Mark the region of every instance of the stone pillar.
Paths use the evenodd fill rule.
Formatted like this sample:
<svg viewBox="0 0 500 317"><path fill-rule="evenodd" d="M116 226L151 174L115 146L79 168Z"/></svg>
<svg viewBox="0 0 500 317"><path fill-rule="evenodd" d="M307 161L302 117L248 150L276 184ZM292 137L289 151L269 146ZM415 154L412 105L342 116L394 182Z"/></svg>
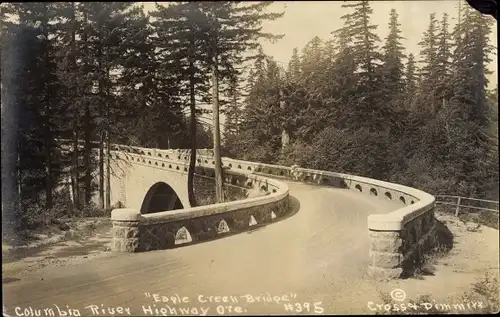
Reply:
<svg viewBox="0 0 500 317"><path fill-rule="evenodd" d="M134 209L116 209L112 211L111 217L113 228L113 238L111 247L111 251L116 252L135 252L139 251L139 245L140 234L139 230L141 218L141 215L139 211Z"/></svg>
<svg viewBox="0 0 500 317"><path fill-rule="evenodd" d="M402 267L403 255L401 251L403 242L399 231L378 231L370 230L369 233L371 242L370 251L370 262L368 270L369 275L375 278L388 279L394 279L399 277L403 271Z"/></svg>

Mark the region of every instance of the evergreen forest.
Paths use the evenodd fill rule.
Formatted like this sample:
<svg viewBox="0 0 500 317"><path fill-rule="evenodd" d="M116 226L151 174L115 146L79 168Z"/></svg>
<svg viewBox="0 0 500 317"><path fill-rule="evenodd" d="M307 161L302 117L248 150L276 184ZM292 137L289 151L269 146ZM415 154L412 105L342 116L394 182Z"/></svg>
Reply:
<svg viewBox="0 0 500 317"><path fill-rule="evenodd" d="M156 148L198 149L220 147L220 154L231 158L347 173L408 185L435 194L444 194L498 200L498 87L492 87L488 81L490 63L497 54L489 39L496 21L465 5L460 8L459 21L452 24L450 16L431 14L425 22L428 26L419 43L421 51L418 57L406 51L398 13L393 9L387 19L390 34L381 39L370 19L373 12L369 1L342 1L343 27L332 31L330 38L313 37L304 47L294 49L288 65L281 65L262 49L262 41L279 41L285 34L268 34L262 27L264 22L280 19L286 12L270 12L272 2L198 2L173 2L166 6L158 4L147 14L142 6L132 2L31 2L5 3L1 5L2 201L16 229L36 228L52 217L87 215L102 209L109 215L109 198L104 195L105 147L110 143ZM71 201L56 189L63 179L69 179L74 189ZM195 202L192 186L196 158L192 154L190 165L190 201ZM59 139L72 140L75 152L64 152L58 143ZM90 200L96 192L100 203L95 207ZM208 124L201 119L208 116L216 124Z"/></svg>

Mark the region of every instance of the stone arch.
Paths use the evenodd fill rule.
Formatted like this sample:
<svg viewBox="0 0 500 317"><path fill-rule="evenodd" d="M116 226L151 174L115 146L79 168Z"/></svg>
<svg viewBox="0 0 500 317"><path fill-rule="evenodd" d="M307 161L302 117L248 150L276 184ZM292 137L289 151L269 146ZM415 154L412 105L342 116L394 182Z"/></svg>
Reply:
<svg viewBox="0 0 500 317"><path fill-rule="evenodd" d="M167 184L163 182L157 182L148 190L142 204L141 209L141 214L153 213L158 212L180 209L184 208L177 194L172 187Z"/></svg>

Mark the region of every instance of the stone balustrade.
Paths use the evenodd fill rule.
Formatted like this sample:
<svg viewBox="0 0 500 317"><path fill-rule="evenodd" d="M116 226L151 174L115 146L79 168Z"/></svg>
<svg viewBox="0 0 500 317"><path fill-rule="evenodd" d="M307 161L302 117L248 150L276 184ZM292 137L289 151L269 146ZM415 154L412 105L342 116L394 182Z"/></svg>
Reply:
<svg viewBox="0 0 500 317"><path fill-rule="evenodd" d="M180 210L141 215L138 211L126 209L115 209L112 216L114 231L113 249L130 252L153 250L171 247L177 244L210 239L222 234L248 229L252 223L266 223L285 214L288 209L288 189L285 183L266 177L281 178L318 185L347 189L379 199L395 200L402 206L395 211L385 214L369 215L368 220L368 228L371 241L369 272L374 277L395 278L419 264L423 258L423 254L436 245L436 223L434 213L435 198L425 192L409 187L368 178L339 173L307 169L296 166L291 167L222 158L222 164L226 169L224 174L226 183L262 193L256 197L244 200ZM134 164L167 164L170 168L186 173L189 156L189 150L164 150L118 146L114 149L133 159ZM198 150L196 174L213 177L215 163L210 150Z"/></svg>
<svg viewBox="0 0 500 317"><path fill-rule="evenodd" d="M401 204L401 208L386 214L373 214L368 217L368 227L371 244L369 252L370 261L369 274L375 278L390 279L397 278L421 264L424 254L436 246L436 224L434 212L435 202L434 196L410 187L352 175L301 168L293 165L289 174L290 179L312 184L347 189L379 199L395 200ZM286 166L275 166L275 169L288 170Z"/></svg>
<svg viewBox="0 0 500 317"><path fill-rule="evenodd" d="M242 174L232 171L227 171L224 176L229 187L238 187L255 194L244 200L235 201L192 208L145 214L141 214L139 210L129 209L116 209L112 211L113 235L112 250L124 252L139 252L171 248L177 245L208 240L232 233L236 233L247 230L256 225L270 223L286 215L288 211L288 187L282 182L260 176L248 174ZM140 159L139 164L145 164Z"/></svg>

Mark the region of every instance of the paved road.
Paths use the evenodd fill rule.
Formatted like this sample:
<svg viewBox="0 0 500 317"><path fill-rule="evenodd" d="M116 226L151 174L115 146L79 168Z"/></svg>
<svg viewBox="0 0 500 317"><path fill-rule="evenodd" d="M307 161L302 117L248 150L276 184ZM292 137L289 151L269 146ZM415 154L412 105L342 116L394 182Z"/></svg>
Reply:
<svg viewBox="0 0 500 317"><path fill-rule="evenodd" d="M171 308L176 308L175 315L193 315L205 313L209 315L224 314L349 313L366 306L366 301L356 301L365 291L363 284L368 261L369 242L366 221L369 213L385 213L397 208L398 204L361 195L346 190L303 185L299 183L288 182L294 206L298 211L295 215L277 223L248 232L213 241L176 249L138 254L113 254L73 266L43 269L25 277L20 281L3 285L4 304L10 316L34 316L37 309L48 309L40 312L42 316L64 316L85 315L114 315L119 316L136 315L173 315ZM120 307L124 310L104 313L84 307L96 304L99 308ZM212 297L213 301L226 299L226 303L209 303L209 296L235 296L225 299ZM169 298L178 294L177 304ZM267 293L273 297L270 303ZM262 296L258 303L256 296Z"/></svg>

